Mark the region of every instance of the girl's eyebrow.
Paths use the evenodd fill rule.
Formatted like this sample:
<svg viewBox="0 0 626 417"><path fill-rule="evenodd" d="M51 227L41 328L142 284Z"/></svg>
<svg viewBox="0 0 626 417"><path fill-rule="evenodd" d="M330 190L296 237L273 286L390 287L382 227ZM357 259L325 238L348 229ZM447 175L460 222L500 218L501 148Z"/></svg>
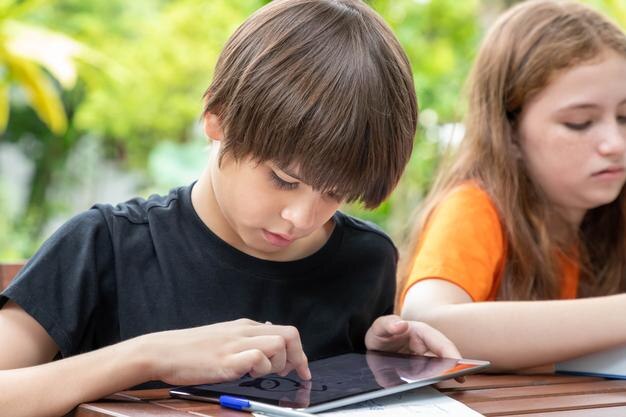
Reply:
<svg viewBox="0 0 626 417"><path fill-rule="evenodd" d="M600 107L599 105L591 103L572 103L574 104L567 105L560 109L560 111L562 110L583 109L592 109Z"/></svg>
<svg viewBox="0 0 626 417"><path fill-rule="evenodd" d="M565 106L559 109L558 112L581 109L594 109L602 107L600 105L592 103L587 103L581 102L583 103L573 103ZM625 104L626 104L626 98L617 104L617 106L621 106Z"/></svg>

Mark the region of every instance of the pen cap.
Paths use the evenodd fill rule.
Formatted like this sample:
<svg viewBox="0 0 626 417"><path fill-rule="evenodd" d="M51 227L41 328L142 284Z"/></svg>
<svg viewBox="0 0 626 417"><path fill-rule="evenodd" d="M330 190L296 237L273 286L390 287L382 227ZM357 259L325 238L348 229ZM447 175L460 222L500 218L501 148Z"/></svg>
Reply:
<svg viewBox="0 0 626 417"><path fill-rule="evenodd" d="M219 397L220 406L221 405L228 408L239 410L247 409L251 406L248 400L243 399L225 395Z"/></svg>

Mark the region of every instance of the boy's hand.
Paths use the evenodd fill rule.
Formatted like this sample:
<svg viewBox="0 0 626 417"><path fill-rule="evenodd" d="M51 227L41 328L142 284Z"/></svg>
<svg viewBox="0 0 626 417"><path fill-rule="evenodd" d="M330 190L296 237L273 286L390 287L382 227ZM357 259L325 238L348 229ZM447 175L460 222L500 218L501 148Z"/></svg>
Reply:
<svg viewBox="0 0 626 417"><path fill-rule="evenodd" d="M368 330L365 339L366 349L383 351L423 355L427 353L432 353L440 357L455 358L461 358L460 353L452 342L439 331L424 323L415 321L410 321L402 320L398 315L386 315L378 318Z"/></svg>
<svg viewBox="0 0 626 417"><path fill-rule="evenodd" d="M194 328L154 333L140 337L143 343L143 355L149 355L154 370L153 378L174 385L184 385L221 382L236 379L248 373L255 378L272 372L285 374L295 369L301 379L311 379L307 358L303 351L299 333L295 327L265 324L246 319L235 320L235 321L220 323Z"/></svg>

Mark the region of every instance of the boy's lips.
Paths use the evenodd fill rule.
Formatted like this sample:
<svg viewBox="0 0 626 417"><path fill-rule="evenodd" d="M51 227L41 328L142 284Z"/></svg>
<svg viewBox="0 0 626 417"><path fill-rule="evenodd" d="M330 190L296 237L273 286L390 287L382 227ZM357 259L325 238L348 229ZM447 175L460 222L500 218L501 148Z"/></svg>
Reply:
<svg viewBox="0 0 626 417"><path fill-rule="evenodd" d="M290 236L271 232L263 229L263 234L266 240L270 243L275 246L284 247L289 246L294 240L294 238Z"/></svg>

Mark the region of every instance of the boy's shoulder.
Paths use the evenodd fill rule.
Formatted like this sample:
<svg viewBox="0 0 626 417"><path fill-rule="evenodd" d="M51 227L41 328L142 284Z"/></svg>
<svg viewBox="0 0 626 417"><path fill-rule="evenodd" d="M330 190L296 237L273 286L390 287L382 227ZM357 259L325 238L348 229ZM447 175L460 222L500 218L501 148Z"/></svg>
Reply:
<svg viewBox="0 0 626 417"><path fill-rule="evenodd" d="M170 211L178 209L177 203L184 202L186 196L190 194L190 186L183 186L172 189L169 193L161 195L157 194L150 195L148 198L136 197L121 203L119 203L114 206L110 204L97 204L92 207L101 212L105 219L110 220L124 220L132 224L145 224L149 222L150 215L155 211Z"/></svg>
<svg viewBox="0 0 626 417"><path fill-rule="evenodd" d="M381 246L385 246L392 249L397 254L397 249L392 239L379 226L372 222L355 217L342 212L338 211L335 219L344 229L348 235L355 239L359 239L361 241L367 241Z"/></svg>

